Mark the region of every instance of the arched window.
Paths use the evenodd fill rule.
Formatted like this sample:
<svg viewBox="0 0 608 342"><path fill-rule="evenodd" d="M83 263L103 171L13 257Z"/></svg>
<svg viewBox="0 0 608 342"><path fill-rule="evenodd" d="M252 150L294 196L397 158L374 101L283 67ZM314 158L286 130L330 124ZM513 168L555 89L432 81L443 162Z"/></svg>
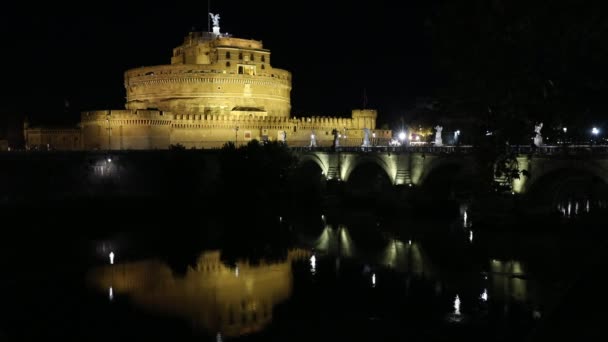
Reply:
<svg viewBox="0 0 608 342"><path fill-rule="evenodd" d="M261 69L265 69L265 65L262 64L261 67Z"/></svg>
<svg viewBox="0 0 608 342"><path fill-rule="evenodd" d="M261 61L264 62L265 62L265 57L263 54L261 57Z"/></svg>
<svg viewBox="0 0 608 342"><path fill-rule="evenodd" d="M254 61L254 55L252 52L250 55L250 60L253 61Z"/></svg>
<svg viewBox="0 0 608 342"><path fill-rule="evenodd" d="M241 51L239 54L239 59L243 60L241 59L243 59L243 55Z"/></svg>
<svg viewBox="0 0 608 342"><path fill-rule="evenodd" d="M231 57L230 51L227 51L226 54L226 59L230 59Z"/></svg>
<svg viewBox="0 0 608 342"><path fill-rule="evenodd" d="M231 64L228 60L226 63L226 67L230 67L231 65Z"/></svg>

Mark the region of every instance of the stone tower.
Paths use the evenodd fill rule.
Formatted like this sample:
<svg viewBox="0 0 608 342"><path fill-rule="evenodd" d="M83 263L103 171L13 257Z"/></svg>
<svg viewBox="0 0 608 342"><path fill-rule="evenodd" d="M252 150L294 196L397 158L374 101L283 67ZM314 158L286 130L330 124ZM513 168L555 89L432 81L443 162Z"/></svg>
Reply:
<svg viewBox="0 0 608 342"><path fill-rule="evenodd" d="M173 49L170 65L163 65L137 68L125 71L125 84L127 96L126 109L151 109L186 114L221 115L242 115L288 117L290 112L291 74L287 71L271 67L270 61L270 51L263 48L262 41L234 38L229 35L215 32L189 32L181 45Z"/></svg>

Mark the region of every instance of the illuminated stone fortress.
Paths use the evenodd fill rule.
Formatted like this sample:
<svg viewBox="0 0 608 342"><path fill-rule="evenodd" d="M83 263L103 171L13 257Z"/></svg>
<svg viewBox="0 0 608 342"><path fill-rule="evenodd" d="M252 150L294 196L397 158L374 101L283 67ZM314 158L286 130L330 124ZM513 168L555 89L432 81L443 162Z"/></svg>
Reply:
<svg viewBox="0 0 608 342"><path fill-rule="evenodd" d="M172 64L137 68L125 71L126 109L89 111L81 113L81 121L77 129L52 129L23 126L27 148L105 150L166 149L173 145L181 145L187 148L217 148L228 142L234 142L239 145L254 139L262 141L285 141L291 146L310 146L313 142L317 146L330 146L334 140L333 132L337 132L344 139L340 145L360 144L364 136L363 128L369 129L370 139L387 140L392 136L389 130L376 130L377 111L368 109L353 110L350 118L313 116L304 118L295 118L290 116L291 73L271 66L271 52L264 48L261 41L236 38L220 32L218 15L209 14L213 20L213 32L189 32L181 45L173 49Z"/></svg>

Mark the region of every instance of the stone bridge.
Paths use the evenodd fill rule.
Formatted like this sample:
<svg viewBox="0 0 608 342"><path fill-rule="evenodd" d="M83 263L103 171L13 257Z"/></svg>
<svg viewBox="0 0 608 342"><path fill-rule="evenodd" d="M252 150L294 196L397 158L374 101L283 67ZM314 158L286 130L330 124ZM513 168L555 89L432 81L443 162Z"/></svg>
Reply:
<svg viewBox="0 0 608 342"><path fill-rule="evenodd" d="M315 163L327 179L336 179L347 182L353 173L363 164L373 164L383 171L393 185L421 186L437 177L441 177L452 169L466 177L475 177L479 175L479 165L471 146L417 147L409 147L355 148L341 148L336 151L329 149L310 149L304 148L294 149L299 157L301 165L308 163ZM533 148L529 146L516 146L511 148L516 156L517 168L528 171L530 176L513 180L513 192L523 194L530 191L538 184L555 187L555 182L577 179L593 179L604 184L608 184L608 146L574 146L566 148L559 146L547 146L539 148Z"/></svg>

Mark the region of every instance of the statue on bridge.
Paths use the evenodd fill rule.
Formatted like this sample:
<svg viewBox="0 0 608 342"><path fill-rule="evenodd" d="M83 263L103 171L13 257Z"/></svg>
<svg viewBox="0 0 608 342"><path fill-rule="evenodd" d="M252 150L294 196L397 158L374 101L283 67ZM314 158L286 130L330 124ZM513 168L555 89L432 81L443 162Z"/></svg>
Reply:
<svg viewBox="0 0 608 342"><path fill-rule="evenodd" d="M311 131L310 142L310 147L313 148L317 147L316 136L314 131L315 130Z"/></svg>
<svg viewBox="0 0 608 342"><path fill-rule="evenodd" d="M369 135L370 137L370 130L367 128L365 128L363 129L364 135L362 147L364 148L372 146L370 144Z"/></svg>
<svg viewBox="0 0 608 342"><path fill-rule="evenodd" d="M543 125L542 121L540 124L536 125L535 126L534 130L536 134L534 138L533 137L534 145L538 147L539 147L543 145L543 140L542 136L540 132L543 126Z"/></svg>
<svg viewBox="0 0 608 342"><path fill-rule="evenodd" d="M286 144L286 131L279 131L278 134L278 138L279 142Z"/></svg>
<svg viewBox="0 0 608 342"><path fill-rule="evenodd" d="M338 148L339 146L339 136L340 138L339 132L337 129L333 129L332 131L332 135L334 136L332 147L334 150Z"/></svg>
<svg viewBox="0 0 608 342"><path fill-rule="evenodd" d="M435 136L435 146L443 146L441 134L443 127L439 125L438 124L435 128L436 131Z"/></svg>

